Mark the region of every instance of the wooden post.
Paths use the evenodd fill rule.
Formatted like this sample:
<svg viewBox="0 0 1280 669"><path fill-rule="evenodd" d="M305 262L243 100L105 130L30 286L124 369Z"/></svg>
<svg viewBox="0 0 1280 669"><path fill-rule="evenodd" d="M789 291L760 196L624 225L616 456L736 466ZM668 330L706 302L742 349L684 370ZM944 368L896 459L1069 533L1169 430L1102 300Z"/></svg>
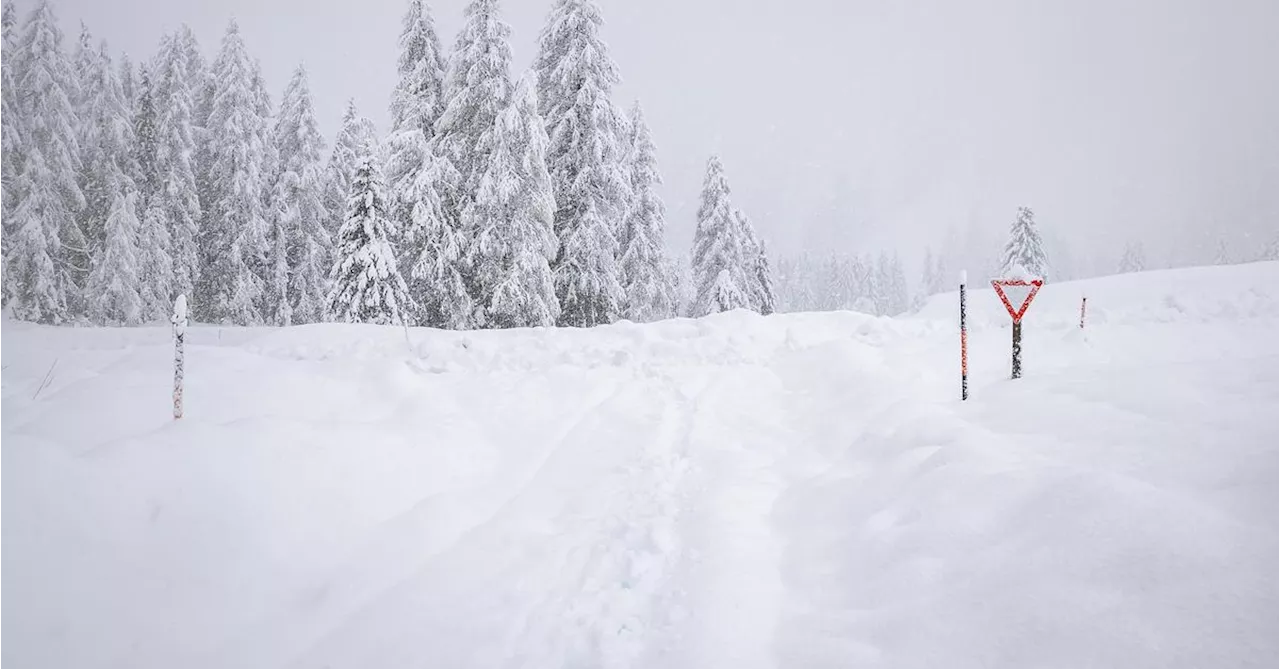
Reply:
<svg viewBox="0 0 1280 669"><path fill-rule="evenodd" d="M967 273L962 271L960 277L960 335L961 357L961 396L962 401L968 399L967 370L967 326L966 293Z"/></svg>
<svg viewBox="0 0 1280 669"><path fill-rule="evenodd" d="M175 301L173 314L171 320L175 342L173 401L173 416L175 420L183 418L184 347L185 330L188 323L187 318L187 307L185 295L180 294Z"/></svg>
<svg viewBox="0 0 1280 669"><path fill-rule="evenodd" d="M1084 329L1085 325L1086 306L1087 296L1082 296L1080 312L1080 318L1079 325L1080 329Z"/></svg>
<svg viewBox="0 0 1280 669"><path fill-rule="evenodd" d="M1022 374L1021 365L1021 324L1020 319L1014 321L1012 327L1012 368L1011 379L1020 379Z"/></svg>

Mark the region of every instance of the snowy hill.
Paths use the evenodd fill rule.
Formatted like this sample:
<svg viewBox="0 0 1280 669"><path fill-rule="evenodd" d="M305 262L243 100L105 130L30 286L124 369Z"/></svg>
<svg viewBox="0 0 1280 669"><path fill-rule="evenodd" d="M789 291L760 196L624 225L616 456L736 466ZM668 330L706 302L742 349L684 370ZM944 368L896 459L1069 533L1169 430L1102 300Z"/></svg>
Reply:
<svg viewBox="0 0 1280 669"><path fill-rule="evenodd" d="M895 320L840 312L759 317L742 311L704 319L591 329L454 333L369 326L318 325L284 329L192 327L188 333L186 419L170 420L171 347L167 329L51 329L6 320L3 325L3 662L6 667L1034 667L1270 667L1277 655L1277 266L1275 262L1134 274L1044 287L1025 320L1025 379L1009 381L1008 318L990 290L972 291L971 401L959 403L955 295L938 295L915 316ZM1076 327L1081 292L1090 297L1087 328Z"/></svg>

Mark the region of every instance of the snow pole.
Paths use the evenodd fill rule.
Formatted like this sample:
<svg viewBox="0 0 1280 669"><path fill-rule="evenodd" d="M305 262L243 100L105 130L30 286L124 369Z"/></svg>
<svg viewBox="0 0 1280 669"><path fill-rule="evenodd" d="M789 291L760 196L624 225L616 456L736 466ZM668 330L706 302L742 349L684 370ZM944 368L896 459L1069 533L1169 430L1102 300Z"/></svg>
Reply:
<svg viewBox="0 0 1280 669"><path fill-rule="evenodd" d="M967 368L967 322L966 299L967 272L961 270L960 277L959 295L960 299L960 347L961 369L961 401L968 399Z"/></svg>
<svg viewBox="0 0 1280 669"><path fill-rule="evenodd" d="M173 416L175 420L182 418L183 414L184 349L185 330L187 325L187 305L185 295L180 294L175 301L173 314L171 320L175 343L174 372L173 399Z"/></svg>
<svg viewBox="0 0 1280 669"><path fill-rule="evenodd" d="M1079 325L1080 329L1084 329L1085 325L1086 306L1087 296L1082 296L1080 312L1080 318Z"/></svg>

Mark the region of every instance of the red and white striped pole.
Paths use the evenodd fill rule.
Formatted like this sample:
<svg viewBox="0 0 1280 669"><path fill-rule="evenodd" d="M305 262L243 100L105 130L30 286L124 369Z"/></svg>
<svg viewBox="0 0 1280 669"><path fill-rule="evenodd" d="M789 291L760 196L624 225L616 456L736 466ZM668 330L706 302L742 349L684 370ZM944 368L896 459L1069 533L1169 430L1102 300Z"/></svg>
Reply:
<svg viewBox="0 0 1280 669"><path fill-rule="evenodd" d="M967 321L966 296L967 272L961 270L960 279L960 339L961 361L961 400L967 400L968 396L967 371Z"/></svg>
<svg viewBox="0 0 1280 669"><path fill-rule="evenodd" d="M1087 296L1082 296L1080 312L1080 317L1079 326L1081 330L1085 327L1085 323L1086 307Z"/></svg>

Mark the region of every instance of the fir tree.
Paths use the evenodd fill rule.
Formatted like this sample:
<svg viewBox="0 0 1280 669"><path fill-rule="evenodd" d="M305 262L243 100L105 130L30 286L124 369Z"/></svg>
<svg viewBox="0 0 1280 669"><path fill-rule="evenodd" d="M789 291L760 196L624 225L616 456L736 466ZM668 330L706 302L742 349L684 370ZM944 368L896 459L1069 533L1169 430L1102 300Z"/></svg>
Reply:
<svg viewBox="0 0 1280 669"><path fill-rule="evenodd" d="M109 215L121 210L122 205L117 202L122 190L134 191L135 187L132 177L138 171L134 159L134 134L131 113L122 93L105 41L97 50L81 57L81 65L88 69L81 73L80 129L79 146L81 154L81 189L87 204L81 212L81 225L93 253L104 243L106 221Z"/></svg>
<svg viewBox="0 0 1280 669"><path fill-rule="evenodd" d="M1047 278L1048 267L1041 238L1034 222L1033 212L1028 208L1019 206L1017 216L1010 230L1010 237L1005 247L1000 266L1000 276L1008 276L1019 267L1037 278Z"/></svg>
<svg viewBox="0 0 1280 669"><path fill-rule="evenodd" d="M473 324L474 304L462 273L464 255L468 247L460 229L451 222L444 210L444 200L438 188L442 184L458 183L460 177L449 162L429 154L413 185L411 223L401 238L409 268L411 291L417 311L414 320L422 325L445 329L466 329Z"/></svg>
<svg viewBox="0 0 1280 669"><path fill-rule="evenodd" d="M132 112L135 107L137 99L137 93L135 73L132 61L127 53L122 53L119 61L117 78L120 84L123 100L127 108Z"/></svg>
<svg viewBox="0 0 1280 669"><path fill-rule="evenodd" d="M454 239L468 240L475 239L476 231L463 229L463 214L475 200L480 178L491 164L497 116L507 106L511 97L509 27L499 17L498 0L473 0L465 7L466 21L455 42L445 77L445 106L436 124L432 147L433 160L441 163L432 166L436 177L451 177L451 181L436 184L442 215L452 230L448 235ZM473 302L483 302L472 268L458 267ZM471 252L464 248L461 254L464 260Z"/></svg>
<svg viewBox="0 0 1280 669"><path fill-rule="evenodd" d="M630 127L629 174L630 205L623 229L620 273L624 296L624 315L633 322L649 322L673 317L677 313L679 298L676 293L675 276L671 273L665 249L665 208L655 189L662 181L658 171L654 144L638 101L632 108Z"/></svg>
<svg viewBox="0 0 1280 669"><path fill-rule="evenodd" d="M268 228L263 197L266 192L269 161L263 98L256 83L259 78L257 67L249 57L236 23L232 20L224 36L219 54L211 70L215 88L208 124L208 165L207 202L200 202L205 218L200 231L203 259L196 304L198 317L207 322L249 325L262 323L261 302L265 290L266 258L268 247Z"/></svg>
<svg viewBox="0 0 1280 669"><path fill-rule="evenodd" d="M776 306L771 269L762 243L755 234L754 228L745 214L740 209L734 208L732 214L737 230L737 235L741 242L743 270L747 280L744 290L749 299L749 308L764 315L772 313Z"/></svg>
<svg viewBox="0 0 1280 669"><path fill-rule="evenodd" d="M416 200L418 174L428 162L428 146L435 133L434 127L444 107L444 63L430 10L422 0L409 0L399 44L398 81L391 102L391 128L387 141L387 176L397 224L404 228L412 224L412 213Z"/></svg>
<svg viewBox="0 0 1280 669"><path fill-rule="evenodd" d="M157 133L157 117L151 73L147 65L143 64L139 67L139 72L135 85L136 96L133 107L134 151L134 161L137 166L135 181L144 202L148 202L158 188L158 181L156 173Z"/></svg>
<svg viewBox="0 0 1280 669"><path fill-rule="evenodd" d="M10 245L15 233L10 215L14 204L14 188L16 176L21 172L21 161L23 140L19 115L20 105L17 83L18 79L15 63L18 58L16 34L16 8L11 0L5 0L0 16L0 83L0 224L4 225L0 236L0 261L6 261ZM14 283L6 280L3 284L3 294L1 298L6 305L14 290Z"/></svg>
<svg viewBox="0 0 1280 669"><path fill-rule="evenodd" d="M1127 243L1123 254L1118 266L1118 273L1126 273L1139 272L1145 270L1145 256L1141 243L1132 241Z"/></svg>
<svg viewBox="0 0 1280 669"><path fill-rule="evenodd" d="M332 320L354 323L403 324L410 304L407 288L398 271L391 241L396 235L394 223L387 215L387 205L382 176L371 156L365 156L357 165L347 206L347 217L339 232L336 248L337 261L331 272L332 289L328 300Z"/></svg>
<svg viewBox="0 0 1280 669"><path fill-rule="evenodd" d="M719 158L713 155L708 163L697 218L692 261L693 275L696 292L690 314L695 317L740 308L751 308L753 278L746 265L746 241L742 235L743 227L738 220L730 200L731 192Z"/></svg>
<svg viewBox="0 0 1280 669"><path fill-rule="evenodd" d="M357 164L362 156L371 155L376 151L376 136L372 122L359 114L353 100L348 100L339 132L336 138L326 170L327 176L327 185L324 205L329 214L328 232L333 239L345 220L346 200L349 195Z"/></svg>
<svg viewBox="0 0 1280 669"><path fill-rule="evenodd" d="M777 301L772 268L765 243L761 241L756 247L752 260L753 278L758 286L758 300L757 311L762 315L774 314L777 309Z"/></svg>
<svg viewBox="0 0 1280 669"><path fill-rule="evenodd" d="M628 182L624 153L619 141L625 134L625 122L611 101L612 89L620 77L599 32L603 23L598 6L592 0L556 0L541 35L534 67L538 73L540 105L550 140L547 162L554 183L557 208L555 227L561 250L554 266L563 325L590 326L614 321L621 313L625 299L617 263L621 248L615 235L622 230L628 196Z"/></svg>
<svg viewBox="0 0 1280 669"><path fill-rule="evenodd" d="M23 120L21 172L15 177L11 191L15 203L10 217L14 238L6 268L8 281L14 286L15 317L58 325L69 320L68 302L75 303L79 296L78 278L88 272L88 266L75 264L87 258L87 242L75 217L85 203L76 178L80 164L72 100L78 99L78 83L62 50L62 34L48 0L41 0L29 15L16 50L20 58L16 65L18 76L15 88L22 92L16 116Z"/></svg>
<svg viewBox="0 0 1280 669"><path fill-rule="evenodd" d="M503 328L553 325L559 313L550 266L558 244L553 231L554 201L545 159L547 140L538 108L533 82L527 76L520 83L512 102L497 118L489 167L481 176L475 202L464 212L464 228L477 231L467 263L475 273L475 280L483 300L480 324L490 327Z"/></svg>
<svg viewBox="0 0 1280 669"><path fill-rule="evenodd" d="M317 126L305 69L299 65L283 97L275 131L275 144L279 157L279 171L273 203L276 264L283 264L287 283L282 302L276 305L276 322L285 326L293 322L308 323L321 321L326 312L328 268L333 265L329 257L330 238L326 227L329 215L324 203L326 183L322 158L324 143Z"/></svg>
<svg viewBox="0 0 1280 669"><path fill-rule="evenodd" d="M95 255L86 293L90 318L97 323L135 325L141 320L143 305L139 290L139 278L137 274L139 259L137 246L139 222L136 211L137 194L131 183L123 181L114 185L112 203L103 228L105 237L102 247Z"/></svg>
<svg viewBox="0 0 1280 669"><path fill-rule="evenodd" d="M1273 236L1271 241L1267 244L1266 244L1262 250L1259 260L1264 261L1272 261L1280 259L1280 238Z"/></svg>
<svg viewBox="0 0 1280 669"><path fill-rule="evenodd" d="M144 254L154 259L154 264L144 269L145 305L151 319L166 315L173 294L193 295L199 286L202 271L200 222L204 214L199 197L196 166L192 163L197 150L196 131L191 120L195 96L191 87L193 79L187 69L191 63L180 32L166 37L157 58L151 86L156 118L151 161L156 180L143 218ZM146 93L145 87L140 95L140 119Z"/></svg>

